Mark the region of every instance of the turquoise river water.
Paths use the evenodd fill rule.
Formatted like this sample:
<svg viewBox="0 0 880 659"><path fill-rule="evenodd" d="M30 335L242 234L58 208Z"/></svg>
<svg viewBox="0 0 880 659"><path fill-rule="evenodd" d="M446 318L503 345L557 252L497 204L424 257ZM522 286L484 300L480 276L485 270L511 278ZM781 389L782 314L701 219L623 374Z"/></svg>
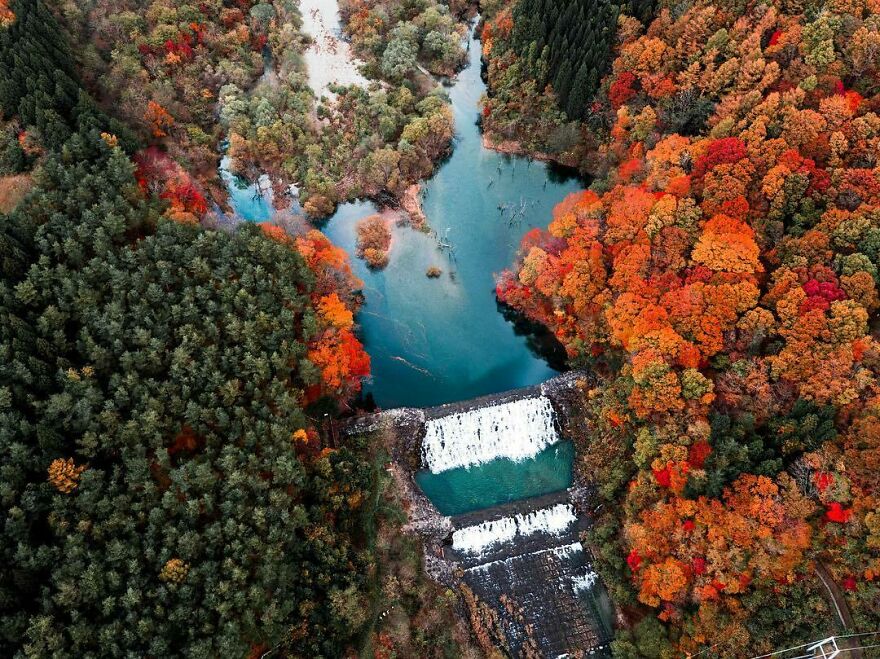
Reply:
<svg viewBox="0 0 880 659"><path fill-rule="evenodd" d="M571 485L574 448L572 441L564 440L549 446L532 458L518 462L507 459L498 459L469 468L458 468L436 473L424 469L416 474L415 481L443 515L457 515L509 502L562 490Z"/></svg>
<svg viewBox="0 0 880 659"><path fill-rule="evenodd" d="M371 357L373 378L366 388L380 407L429 406L535 384L556 374L534 347L535 339L517 332L514 324L499 311L494 294L494 276L513 263L521 237L533 227L547 227L554 205L583 186L577 178L563 178L544 164L483 149L477 120L479 98L486 88L480 76L480 44L475 40L470 41L470 63L448 89L455 115L456 137L452 155L424 185L424 209L433 230L455 248L453 253L439 249L436 238L407 227L395 227L389 264L383 271L371 271L362 260L355 258L355 222L377 210L370 200L343 204L321 227L331 240L350 253L354 270L364 283L365 304L358 318L363 341ZM252 222L271 219L272 207L262 198L253 199L252 188L240 189L228 178L232 204L239 215ZM500 212L499 204L515 208L526 205L513 227L508 221L514 211ZM424 271L433 264L444 271L439 279L427 279Z"/></svg>

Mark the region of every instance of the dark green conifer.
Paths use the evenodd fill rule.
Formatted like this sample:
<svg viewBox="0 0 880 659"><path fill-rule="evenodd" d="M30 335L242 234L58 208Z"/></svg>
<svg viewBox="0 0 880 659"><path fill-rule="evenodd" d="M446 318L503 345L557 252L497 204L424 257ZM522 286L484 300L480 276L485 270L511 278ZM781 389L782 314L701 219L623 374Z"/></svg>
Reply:
<svg viewBox="0 0 880 659"><path fill-rule="evenodd" d="M541 88L550 83L555 91L559 105L572 120L584 117L588 104L611 61L611 52L620 4L606 0L521 0L514 9L514 30L511 43L514 49L526 63L526 70ZM643 0L633 5L626 5L629 10L638 11L640 20L648 20L653 10L653 0ZM544 65L536 64L535 52L541 52Z"/></svg>

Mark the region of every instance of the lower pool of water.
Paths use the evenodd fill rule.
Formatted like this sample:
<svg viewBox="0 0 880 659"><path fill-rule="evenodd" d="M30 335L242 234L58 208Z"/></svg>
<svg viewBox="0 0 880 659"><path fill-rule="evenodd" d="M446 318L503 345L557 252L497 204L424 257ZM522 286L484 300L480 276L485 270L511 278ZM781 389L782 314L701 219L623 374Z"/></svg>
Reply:
<svg viewBox="0 0 880 659"><path fill-rule="evenodd" d="M498 459L468 468L458 468L436 473L424 470L416 474L415 479L421 489L444 515L458 515L518 500L563 490L571 486L574 455L574 445L570 440L564 440L551 445L532 458L516 462L509 459Z"/></svg>

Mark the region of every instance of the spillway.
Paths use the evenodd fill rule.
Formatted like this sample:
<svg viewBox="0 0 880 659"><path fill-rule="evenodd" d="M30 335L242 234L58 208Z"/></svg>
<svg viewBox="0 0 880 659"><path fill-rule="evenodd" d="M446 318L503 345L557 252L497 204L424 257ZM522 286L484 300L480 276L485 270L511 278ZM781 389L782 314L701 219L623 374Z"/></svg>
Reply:
<svg viewBox="0 0 880 659"><path fill-rule="evenodd" d="M530 636L545 657L568 656L577 649L593 656L609 656L610 631L601 621L599 610L602 595L598 576L593 568L591 555L580 542L565 538L564 543L521 553L514 551L508 556L469 567L464 570L464 581L485 602L509 601L515 603L515 608L524 612L529 624L524 626L503 606L497 608L498 624L503 628L513 656L526 656L523 648Z"/></svg>
<svg viewBox="0 0 880 659"><path fill-rule="evenodd" d="M590 374L572 372L537 386L430 408L387 411L351 425L352 434L383 432L397 459L419 473L402 485L411 489L411 525L427 538L426 567L441 584L465 584L476 601L491 609L493 639L512 657L610 656L613 612L584 535L591 525L589 488L579 483L570 488L574 447L567 431L580 432L568 414L573 389L578 396ZM534 464L547 455L553 457L552 467L565 472L564 478L540 481L552 486L531 488ZM442 511L431 505L435 498L444 502L467 500L462 510ZM415 486L428 483L429 502ZM570 460L563 460L564 449L570 449ZM506 496L527 491L525 496Z"/></svg>
<svg viewBox="0 0 880 659"><path fill-rule="evenodd" d="M427 421L425 437L422 444L422 455L424 466L436 473L459 467L466 467L502 458L518 461L533 457L543 449L559 440L553 408L549 399L543 396L538 396L456 413Z"/></svg>
<svg viewBox="0 0 880 659"><path fill-rule="evenodd" d="M479 524L462 528L453 533L452 546L455 550L474 555L481 555L488 549L539 533L549 536L559 536L577 521L573 507L569 504L558 504L552 507L536 510L532 512L483 522Z"/></svg>

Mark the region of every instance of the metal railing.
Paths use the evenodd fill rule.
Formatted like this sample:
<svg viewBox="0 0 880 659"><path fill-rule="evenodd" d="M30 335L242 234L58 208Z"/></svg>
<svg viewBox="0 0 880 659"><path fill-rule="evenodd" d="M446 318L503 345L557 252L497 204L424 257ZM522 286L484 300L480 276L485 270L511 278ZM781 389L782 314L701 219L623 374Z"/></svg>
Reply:
<svg viewBox="0 0 880 659"><path fill-rule="evenodd" d="M844 657L848 653L869 649L880 648L880 630L872 632L856 633L833 636L820 640L812 641L796 646L751 657L750 659L831 659L835 657ZM865 640L859 640L857 645L852 645L840 641L857 638ZM872 636L876 638L866 638Z"/></svg>

